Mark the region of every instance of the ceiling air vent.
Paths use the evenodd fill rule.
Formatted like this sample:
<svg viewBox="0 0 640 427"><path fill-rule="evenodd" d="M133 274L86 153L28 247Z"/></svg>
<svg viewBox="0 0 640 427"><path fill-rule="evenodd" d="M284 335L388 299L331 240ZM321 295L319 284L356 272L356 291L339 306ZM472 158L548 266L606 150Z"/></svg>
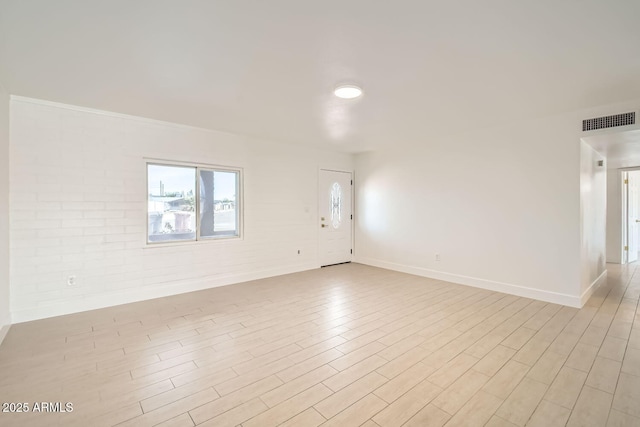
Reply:
<svg viewBox="0 0 640 427"><path fill-rule="evenodd" d="M582 125L582 131L588 131L607 128L629 125L635 124L635 112L629 112L620 114L595 118L583 120Z"/></svg>

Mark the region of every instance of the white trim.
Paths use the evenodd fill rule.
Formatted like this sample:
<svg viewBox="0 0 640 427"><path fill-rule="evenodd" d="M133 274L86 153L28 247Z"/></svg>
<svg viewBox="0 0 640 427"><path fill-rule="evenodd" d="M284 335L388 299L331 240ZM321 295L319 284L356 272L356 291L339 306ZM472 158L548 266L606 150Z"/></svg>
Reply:
<svg viewBox="0 0 640 427"><path fill-rule="evenodd" d="M629 263L628 259L629 251L624 247L628 248L629 232L628 228L629 224L629 220L628 219L629 215L628 196L628 171L624 171L620 174L621 178L622 188L621 192L622 206L622 212L623 216L622 221L622 235L621 244L622 264L627 264Z"/></svg>
<svg viewBox="0 0 640 427"><path fill-rule="evenodd" d="M125 119L146 123L178 128L186 130L196 130L211 133L221 133L236 136L240 136L241 134L220 130L211 129L190 125L181 124L138 116L91 108L45 100L38 99L15 95L10 95L11 101L21 102L76 111L110 117Z"/></svg>
<svg viewBox="0 0 640 427"><path fill-rule="evenodd" d="M583 292L580 298L580 307L584 306L584 305L589 299L595 291L597 289L604 283L605 283L608 276L608 270L605 269L598 278L594 280L590 286Z"/></svg>
<svg viewBox="0 0 640 427"><path fill-rule="evenodd" d="M582 308L581 299L577 296L541 290L507 283L499 282L445 272L418 267L388 262L370 258L357 257L354 262L387 269L450 282L509 294L577 308Z"/></svg>
<svg viewBox="0 0 640 427"><path fill-rule="evenodd" d="M8 325L2 325L4 326L0 327L0 346L8 333L11 326L11 324L6 324Z"/></svg>
<svg viewBox="0 0 640 427"><path fill-rule="evenodd" d="M12 319L14 324L51 317L97 309L180 294L197 291L255 280L310 270L318 268L314 263L306 263L293 266L275 268L251 273L231 274L224 276L213 276L163 285L159 284L153 284L141 289L125 290L62 302L57 304L43 305L38 307L12 311Z"/></svg>

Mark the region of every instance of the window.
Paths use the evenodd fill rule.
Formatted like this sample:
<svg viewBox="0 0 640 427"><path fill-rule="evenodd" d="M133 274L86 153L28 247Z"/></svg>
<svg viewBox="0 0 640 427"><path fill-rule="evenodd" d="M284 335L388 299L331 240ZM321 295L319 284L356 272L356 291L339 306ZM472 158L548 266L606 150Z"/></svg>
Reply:
<svg viewBox="0 0 640 427"><path fill-rule="evenodd" d="M180 241L191 241L235 237L240 237L240 190L241 170L200 166L147 163L148 200L148 243L162 243Z"/></svg>
<svg viewBox="0 0 640 427"><path fill-rule="evenodd" d="M338 182L334 182L331 189L331 210L330 208L332 225L334 229L338 229L340 227L342 220L342 192L340 184Z"/></svg>

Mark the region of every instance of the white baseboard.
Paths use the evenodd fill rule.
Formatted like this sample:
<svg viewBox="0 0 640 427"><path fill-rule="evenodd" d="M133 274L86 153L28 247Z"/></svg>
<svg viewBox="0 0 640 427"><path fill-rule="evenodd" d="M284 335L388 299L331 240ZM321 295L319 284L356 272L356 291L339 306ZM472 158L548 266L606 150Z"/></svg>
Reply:
<svg viewBox="0 0 640 427"><path fill-rule="evenodd" d="M581 296L580 300L581 304L581 308L585 304L597 288L603 284L606 280L609 271L605 269L596 280L593 281L589 287L585 290Z"/></svg>
<svg viewBox="0 0 640 427"><path fill-rule="evenodd" d="M143 288L122 290L115 292L85 297L59 303L12 311L12 323L19 323L51 317L75 313L135 302L223 286L255 280L319 268L316 264L302 264L294 266L281 267L248 273L242 273L225 276L205 277L177 283L151 285Z"/></svg>
<svg viewBox="0 0 640 427"><path fill-rule="evenodd" d="M581 297L572 295L553 292L506 283L499 282L423 268L394 263L370 258L357 257L354 262L401 272L434 279L480 288L543 301L572 307L581 308L582 304Z"/></svg>

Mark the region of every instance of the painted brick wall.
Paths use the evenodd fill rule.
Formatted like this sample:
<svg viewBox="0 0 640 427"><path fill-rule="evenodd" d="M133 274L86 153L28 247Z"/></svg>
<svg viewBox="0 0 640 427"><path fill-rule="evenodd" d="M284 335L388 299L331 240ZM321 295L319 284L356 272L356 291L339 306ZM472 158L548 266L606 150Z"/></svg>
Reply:
<svg viewBox="0 0 640 427"><path fill-rule="evenodd" d="M308 269L318 267L317 184L319 167L352 170L352 156L200 129L14 97L11 102L10 193L11 305L14 322L51 316ZM244 239L146 247L146 179L145 158L192 162L240 167L244 169ZM68 275L77 276L77 286L67 287Z"/></svg>

